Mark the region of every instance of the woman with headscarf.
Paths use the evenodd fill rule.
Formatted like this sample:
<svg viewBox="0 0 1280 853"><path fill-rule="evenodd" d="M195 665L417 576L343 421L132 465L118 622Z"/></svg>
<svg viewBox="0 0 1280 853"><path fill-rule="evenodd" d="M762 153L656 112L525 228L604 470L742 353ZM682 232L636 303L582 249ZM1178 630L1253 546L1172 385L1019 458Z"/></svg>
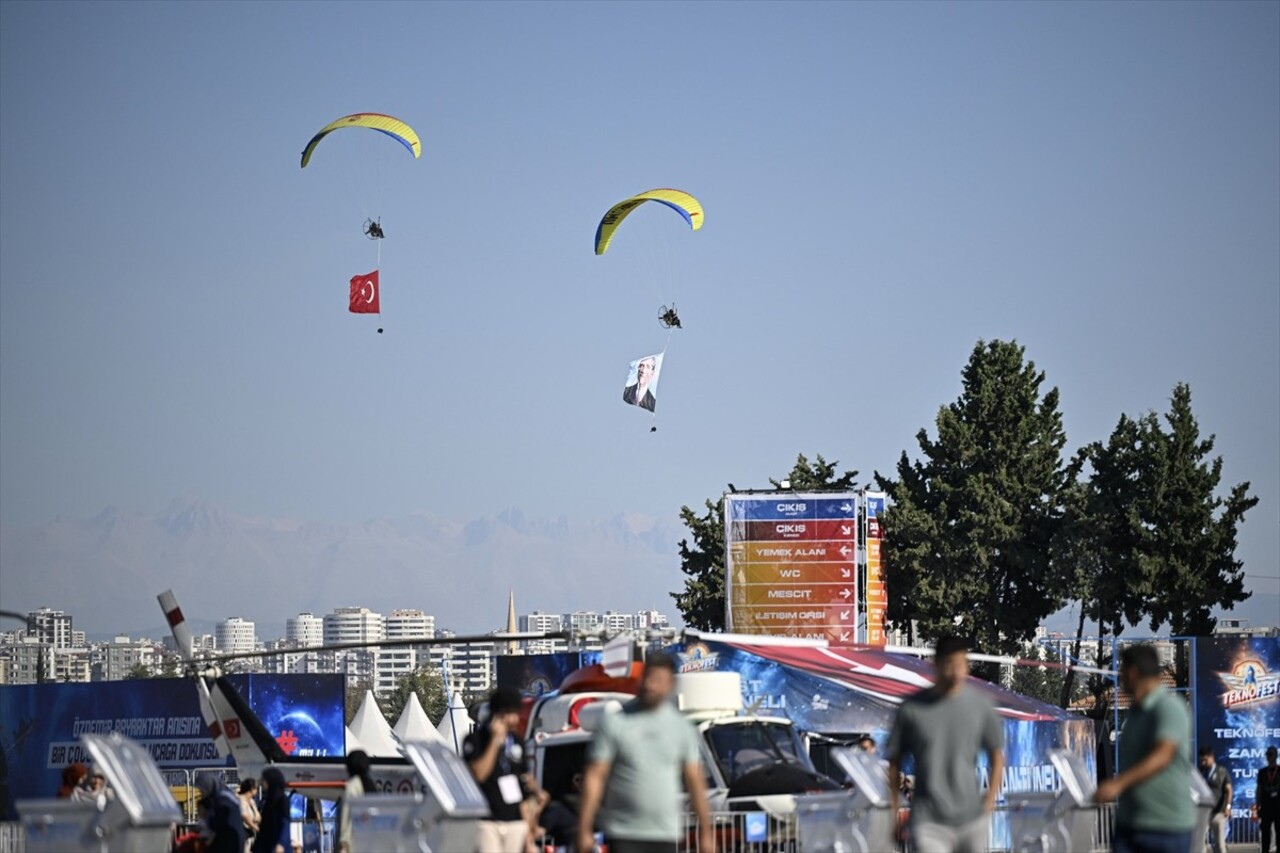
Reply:
<svg viewBox="0 0 1280 853"><path fill-rule="evenodd" d="M238 800L217 774L205 772L197 775L195 783L198 794L198 805L203 815L200 835L204 838L206 853L243 853L245 846L245 829Z"/></svg>
<svg viewBox="0 0 1280 853"><path fill-rule="evenodd" d="M352 797L377 792L370 776L370 761L367 753L361 750L354 750L347 756L346 765L350 777L344 787L344 793L339 805L337 823L337 853L352 853L351 834L351 819L348 805Z"/></svg>
<svg viewBox="0 0 1280 853"><path fill-rule="evenodd" d="M291 825L290 800L282 772L274 767L268 767L263 771L261 779L262 803L260 807L260 818L259 829L251 847L252 853L291 853Z"/></svg>

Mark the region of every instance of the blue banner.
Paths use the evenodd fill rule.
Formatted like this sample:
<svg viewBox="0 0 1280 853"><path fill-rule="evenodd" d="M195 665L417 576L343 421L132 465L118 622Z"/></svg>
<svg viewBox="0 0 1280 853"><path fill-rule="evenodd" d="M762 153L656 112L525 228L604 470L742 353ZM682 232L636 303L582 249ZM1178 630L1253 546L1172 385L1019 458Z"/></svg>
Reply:
<svg viewBox="0 0 1280 853"><path fill-rule="evenodd" d="M855 495L834 495L774 493L765 495L729 495L726 500L729 521L765 521L811 519L856 519L857 503Z"/></svg>
<svg viewBox="0 0 1280 853"><path fill-rule="evenodd" d="M521 655L505 655L496 658L496 682L498 686L516 689L525 695L538 696L557 690L565 677L579 668L599 663L600 652L562 652L547 654Z"/></svg>
<svg viewBox="0 0 1280 853"><path fill-rule="evenodd" d="M189 679L174 678L59 684L0 686L0 820L15 820L14 800L57 796L63 768L73 763L91 761L79 741L80 734L119 731L145 746L161 769L188 769L228 765L230 759L219 761L216 747L206 731L195 686ZM232 675L230 680L287 754L297 756L340 756L344 754L343 675Z"/></svg>
<svg viewBox="0 0 1280 853"><path fill-rule="evenodd" d="M1257 773L1265 763L1264 750L1280 741L1280 638L1205 637L1195 641L1196 748L1211 747L1217 763L1228 768L1232 782L1232 817L1247 818L1255 797Z"/></svg>

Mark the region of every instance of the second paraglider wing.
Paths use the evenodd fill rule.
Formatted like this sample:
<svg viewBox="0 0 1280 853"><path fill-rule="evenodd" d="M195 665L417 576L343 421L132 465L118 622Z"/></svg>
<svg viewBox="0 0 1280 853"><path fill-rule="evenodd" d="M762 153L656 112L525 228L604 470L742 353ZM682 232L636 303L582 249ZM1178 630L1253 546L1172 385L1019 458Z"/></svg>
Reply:
<svg viewBox="0 0 1280 853"><path fill-rule="evenodd" d="M675 211L696 231L702 227L704 216L702 207L698 200L688 193L675 189L654 189L634 196L616 204L607 211L598 225L595 237L595 255L603 255L608 248L615 232L625 218L637 207L645 202L652 201L665 205Z"/></svg>
<svg viewBox="0 0 1280 853"><path fill-rule="evenodd" d="M340 118L323 127L307 144L301 156L301 168L306 168L317 145L327 136L334 131L345 128L363 128L380 132L400 142L417 159L421 154L421 142L416 132L406 123L392 116L378 113L357 113Z"/></svg>

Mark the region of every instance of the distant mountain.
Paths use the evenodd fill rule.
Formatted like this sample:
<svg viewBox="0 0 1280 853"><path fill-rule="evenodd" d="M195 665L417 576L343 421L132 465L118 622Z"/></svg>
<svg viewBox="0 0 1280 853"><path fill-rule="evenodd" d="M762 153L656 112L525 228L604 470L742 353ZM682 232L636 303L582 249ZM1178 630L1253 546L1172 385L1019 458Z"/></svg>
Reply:
<svg viewBox="0 0 1280 853"><path fill-rule="evenodd" d="M365 606L384 613L397 608L418 608L436 617L436 626L479 633L505 625L507 589L515 589L518 612L655 608L674 620L677 614L668 593L682 587L677 548L682 529L676 521L627 514L594 521L534 518L513 507L494 516L459 520L421 514L344 524L240 516L199 498L181 498L157 514L126 513L110 507L91 519L57 521L33 527L0 527L0 608L25 612L45 605L73 614L75 628L96 634L148 632L157 638L163 625L154 596L173 587L189 619L205 621L240 616L258 622L260 638L280 636L285 619L300 612L326 613L339 606Z"/></svg>

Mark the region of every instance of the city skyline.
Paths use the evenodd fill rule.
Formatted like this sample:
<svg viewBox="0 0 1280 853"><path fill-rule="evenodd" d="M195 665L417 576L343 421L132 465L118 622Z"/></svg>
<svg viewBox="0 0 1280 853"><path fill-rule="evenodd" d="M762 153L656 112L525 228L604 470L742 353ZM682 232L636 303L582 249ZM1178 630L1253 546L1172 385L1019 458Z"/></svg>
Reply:
<svg viewBox="0 0 1280 853"><path fill-rule="evenodd" d="M427 667L436 670L452 686L467 695L480 696L492 688L496 674L496 659L504 654L527 655L602 649L604 634L668 626L667 617L653 610L628 613L611 610L549 614L536 611L517 617L523 627L537 622L547 633L571 626L576 633L605 629L599 634L570 641L560 638L507 641L497 636L490 640L449 643L459 633L435 625L435 617L415 608L402 608L383 614L358 605L345 605L323 614L303 612L287 618L283 637L258 636L255 623L234 615L217 621L208 633L191 624L193 652L251 656L223 663L231 671L283 674L324 673L343 674L349 686L364 687L384 696L394 690L401 678ZM177 677L183 673L183 660L170 634L160 639L119 634L108 641L88 641L83 631L74 629L74 614L49 607L27 613L25 627L0 632L0 684L108 681L145 675ZM333 651L324 646L369 642L369 648ZM377 646L380 641L401 643L391 647ZM405 640L420 640L425 644L402 645ZM487 633L503 634L509 625Z"/></svg>
<svg viewBox="0 0 1280 853"><path fill-rule="evenodd" d="M252 648L262 648L264 643L293 641L296 623L305 618L313 619L320 634L314 645L417 636L403 628L394 629L386 627L392 619L399 619L401 624L418 617L426 620L427 636L458 636L464 633L448 625L438 624L435 614L413 607L396 608L385 613L357 604L337 605L328 612L301 611L285 618L277 637L270 638L257 631L257 621L234 614L214 620L186 620L197 637L217 637L225 625L228 637L245 637L239 629L244 625L257 642ZM589 630L591 626L578 617L589 617L591 625L600 624L612 631L651 627L650 617L655 618L658 625L668 627L674 624L664 612L652 608L630 611L608 608L601 610L580 608L569 611L517 611L518 631L523 632L551 632L570 629ZM75 613L65 609L44 605L27 611L27 627L15 627L16 621L0 622L0 637L23 632L40 635L43 640L58 647L73 645L71 638L75 635L88 642L107 642L74 627ZM382 626L380 637L356 636L327 627L327 617L351 616L379 618ZM150 629L121 630L96 636L105 637L133 637L162 644L170 643L170 635L165 627L161 636L153 637ZM508 630L503 624L477 633L482 634L499 634ZM236 651L240 649L219 644L211 647L226 651ZM620 624L619 618L631 620L629 624ZM556 627L551 627L547 620L554 620ZM532 622L540 627L527 627Z"/></svg>

